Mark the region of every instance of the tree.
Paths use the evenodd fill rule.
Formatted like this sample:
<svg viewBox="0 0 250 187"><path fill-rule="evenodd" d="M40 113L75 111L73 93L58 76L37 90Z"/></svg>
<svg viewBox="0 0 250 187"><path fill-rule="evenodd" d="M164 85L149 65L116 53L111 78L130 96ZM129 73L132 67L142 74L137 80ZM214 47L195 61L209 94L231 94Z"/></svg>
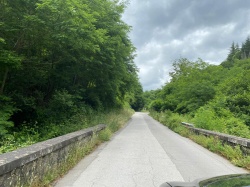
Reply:
<svg viewBox="0 0 250 187"><path fill-rule="evenodd" d="M231 65L232 67L235 60L236 59L240 59L240 51L241 51L238 45L239 44L236 44L233 42L230 48L230 51L227 57L227 61L231 63Z"/></svg>
<svg viewBox="0 0 250 187"><path fill-rule="evenodd" d="M246 41L242 44L241 51L241 59L243 59L250 58L250 37L247 37Z"/></svg>
<svg viewBox="0 0 250 187"><path fill-rule="evenodd" d="M1 85L0 90L0 95L3 95L4 89L7 79L8 74L11 70L19 68L21 65L21 58L19 57L13 52L6 50L0 50L1 55L0 58L0 68L1 66L0 73L0 77L2 77L2 79L0 81Z"/></svg>
<svg viewBox="0 0 250 187"><path fill-rule="evenodd" d="M141 85L138 80L137 82L136 80L134 90L132 94L132 97L130 97L130 102L131 108L132 108L136 111L140 111L144 108L145 102L145 100L143 96L143 90Z"/></svg>
<svg viewBox="0 0 250 187"><path fill-rule="evenodd" d="M201 70L207 67L208 65L209 64L205 62L200 59L199 58L196 62L192 62L185 58L181 58L173 63L174 71L169 73L172 78L172 81L174 81L178 79L180 77L188 77L190 75L191 71L195 69L200 70Z"/></svg>
<svg viewBox="0 0 250 187"><path fill-rule="evenodd" d="M52 115L57 123L65 111L57 109L68 107L72 109L68 114L73 115L77 112L76 108L80 109L81 105L88 105L96 109L111 109L117 107L121 107L126 101L126 95L131 92L134 98L137 93L139 99L140 91L139 81L137 77L137 69L133 61L135 49L128 36L130 27L122 21L121 17L125 7L125 3L108 0L60 0L56 1L52 0L13 0L13 1L0 1L0 51L0 63L1 67L0 72L0 84L1 88L0 93L5 95L12 100L18 110L11 117L17 126L25 122L32 124L36 122L42 123L52 110L57 113ZM136 89L132 88L136 84ZM61 105L56 107L59 102Z"/></svg>
<svg viewBox="0 0 250 187"><path fill-rule="evenodd" d="M192 62L186 59L181 59L173 64L174 68L174 72L170 73L172 77L171 82L166 84L163 88L162 91L164 103L162 109L165 110L170 110L181 113L186 113L193 112L201 106L202 106L207 102L212 99L215 92L214 88L211 85L212 79L210 71L210 65L204 62L200 58L197 62Z"/></svg>

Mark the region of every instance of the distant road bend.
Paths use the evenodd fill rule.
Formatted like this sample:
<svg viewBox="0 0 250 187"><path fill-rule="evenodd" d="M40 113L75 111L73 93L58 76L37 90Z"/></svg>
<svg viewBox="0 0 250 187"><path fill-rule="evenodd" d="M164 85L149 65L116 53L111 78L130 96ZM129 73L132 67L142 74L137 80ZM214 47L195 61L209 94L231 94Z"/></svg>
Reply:
<svg viewBox="0 0 250 187"><path fill-rule="evenodd" d="M192 181L199 178L210 177L221 175L241 173L246 173L247 171L232 165L228 161L185 138L173 132L144 113L137 112L133 116L131 120L126 127L116 134L110 142L104 144L91 154L84 159L63 178L56 183L54 187L143 187L157 187L161 184L167 181Z"/></svg>

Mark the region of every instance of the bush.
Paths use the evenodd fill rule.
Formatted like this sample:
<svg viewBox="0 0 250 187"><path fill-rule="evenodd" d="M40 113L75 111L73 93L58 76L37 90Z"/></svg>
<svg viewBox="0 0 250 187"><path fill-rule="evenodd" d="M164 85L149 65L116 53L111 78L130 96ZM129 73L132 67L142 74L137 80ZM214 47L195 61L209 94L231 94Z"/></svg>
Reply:
<svg viewBox="0 0 250 187"><path fill-rule="evenodd" d="M233 147L228 145L224 145L223 156L224 156L233 162L237 162L235 161L238 160L242 159L243 155L242 156L242 152L239 146L237 146Z"/></svg>
<svg viewBox="0 0 250 187"><path fill-rule="evenodd" d="M124 125L133 113L132 109L122 109L113 111L105 112L99 112L95 111L90 108L86 107L85 109L70 118L59 123L48 123L48 122L41 124L23 124L19 131L13 132L10 134L6 134L2 140L0 148L0 154L14 150L23 147L28 146L37 142L43 141L49 139L62 135L89 127L99 124L106 124L107 128L100 136L100 140L104 141L108 141L111 136L113 132L117 131L120 127Z"/></svg>
<svg viewBox="0 0 250 187"><path fill-rule="evenodd" d="M244 154L239 146L232 146L222 143L219 139L212 137L208 137L203 135L199 135L195 134L181 124L182 121L190 121L190 116L185 115L180 115L169 111L158 113L154 111L150 111L150 115L156 119L160 119L160 122L164 124L174 131L178 133L183 136L187 137L206 148L227 158L234 164L238 166L243 167L250 170L250 156ZM215 114L215 111L209 111L204 108L201 110L199 110L198 115L195 115L197 122L201 121L200 126L209 124L209 120L216 122L216 119L222 116L223 113L228 115L228 111L223 110L219 113ZM229 127L230 122L235 125L235 132L239 127L238 131L241 135L244 133L246 126L242 126L242 133L240 127L242 124L233 117L228 119L222 118L225 122L229 129L233 129L233 127ZM202 117L206 118L204 121ZM206 120L208 120L207 122L206 124Z"/></svg>
<svg viewBox="0 0 250 187"><path fill-rule="evenodd" d="M51 100L47 109L42 108L42 109L39 113L39 114L41 121L45 119L48 121L53 122L59 122L63 121L67 119L73 115L77 113L78 109L77 110L76 102L77 98L69 93L65 90L59 90L55 92Z"/></svg>
<svg viewBox="0 0 250 187"><path fill-rule="evenodd" d="M10 98L0 95L0 107L1 105L0 112L0 140L1 140L6 136L8 135L10 127L14 126L14 123L11 121L9 121L10 118L16 109L15 109L11 103L11 102ZM1 146L1 142L0 144Z"/></svg>
<svg viewBox="0 0 250 187"><path fill-rule="evenodd" d="M154 110L158 112L160 112L162 107L163 107L163 101L159 99L158 99L154 101L150 104L150 109Z"/></svg>
<svg viewBox="0 0 250 187"><path fill-rule="evenodd" d="M225 128L223 121L219 119L214 110L209 107L201 107L195 114L194 118L192 120L196 127L209 130L213 130L222 132Z"/></svg>
<svg viewBox="0 0 250 187"><path fill-rule="evenodd" d="M110 129L108 128L106 128L106 129L100 132L98 136L101 141L106 141L110 140L112 133Z"/></svg>
<svg viewBox="0 0 250 187"><path fill-rule="evenodd" d="M243 158L239 160L235 160L234 162L237 166L246 168L246 169L250 170L250 156L245 156L247 157L243 157Z"/></svg>
<svg viewBox="0 0 250 187"><path fill-rule="evenodd" d="M222 108L217 108L215 109L209 105L205 107L201 107L196 113L192 121L195 125L196 127L214 131L216 131L233 135L246 138L250 138L250 132L249 127L245 125L243 121L239 118L234 117L233 112L232 114L229 110Z"/></svg>
<svg viewBox="0 0 250 187"><path fill-rule="evenodd" d="M241 137L246 138L250 138L250 132L249 127L245 125L241 119L232 117L227 119L226 118L226 123L227 133L230 134Z"/></svg>
<svg viewBox="0 0 250 187"><path fill-rule="evenodd" d="M181 126L181 122L186 121L191 117L187 115L180 115L169 110L167 110L167 111L159 113L154 111L150 111L150 115L157 120L165 125L172 130L184 136L188 137L190 133L188 129L186 129L182 124Z"/></svg>

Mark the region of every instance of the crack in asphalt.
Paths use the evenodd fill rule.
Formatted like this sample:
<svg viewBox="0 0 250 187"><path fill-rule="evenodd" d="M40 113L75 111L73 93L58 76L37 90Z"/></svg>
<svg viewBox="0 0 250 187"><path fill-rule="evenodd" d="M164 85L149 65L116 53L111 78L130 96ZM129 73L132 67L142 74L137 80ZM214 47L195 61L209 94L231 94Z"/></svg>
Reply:
<svg viewBox="0 0 250 187"><path fill-rule="evenodd" d="M79 166L78 169L78 173L70 172L68 177L63 178L55 187L80 187L84 186L97 187L111 187L126 186L139 187L143 186L150 187L157 187L167 181L183 181L183 178L188 181L203 177L207 177L207 175L216 175L219 173L226 174L233 171L228 169L233 167L231 166L224 167L225 163L219 158L212 159L206 151L205 150L202 154L200 149L193 145L192 142L186 140L164 127L159 123L155 121L144 113L135 113L128 125L112 138L102 150L94 154L96 159L92 159L91 163L82 166L82 170L79 174ZM207 153L208 155L204 157Z"/></svg>

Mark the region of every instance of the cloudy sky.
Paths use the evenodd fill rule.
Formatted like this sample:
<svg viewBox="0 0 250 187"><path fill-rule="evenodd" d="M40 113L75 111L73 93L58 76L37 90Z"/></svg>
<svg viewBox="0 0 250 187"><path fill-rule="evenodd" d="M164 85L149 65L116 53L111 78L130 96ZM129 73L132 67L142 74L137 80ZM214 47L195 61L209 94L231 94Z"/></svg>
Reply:
<svg viewBox="0 0 250 187"><path fill-rule="evenodd" d="M130 34L131 39L137 49L137 55L135 62L140 70L139 74L140 80L143 86L144 90L150 90L160 88L169 80L168 74L172 69L172 63L176 60L182 57L194 61L200 58L212 64L219 64L226 59L230 47L233 41L241 45L250 34L250 0L131 0L123 16L124 21L133 28Z"/></svg>

